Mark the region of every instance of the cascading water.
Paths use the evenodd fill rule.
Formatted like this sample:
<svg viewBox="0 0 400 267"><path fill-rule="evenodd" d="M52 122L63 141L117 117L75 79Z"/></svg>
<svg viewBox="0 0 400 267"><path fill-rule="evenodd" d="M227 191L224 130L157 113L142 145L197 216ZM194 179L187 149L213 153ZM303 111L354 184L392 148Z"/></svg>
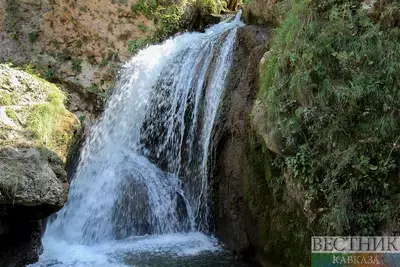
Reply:
<svg viewBox="0 0 400 267"><path fill-rule="evenodd" d="M171 251L175 254L192 255L201 252L219 250L215 240L199 232L207 233L210 218L208 178L209 171L208 156L212 132L231 63L237 28L242 25L239 14L230 22L223 22L210 28L204 33L186 33L167 41L161 45L152 46L140 52L123 69L114 93L109 102L102 118L94 128L84 147L75 178L72 183L68 203L48 225L44 240L44 252L38 266L70 266L127 265L129 254L142 252ZM122 252L126 254L119 260L110 256ZM132 266L142 266L136 261ZM171 266L158 264L153 266Z"/></svg>

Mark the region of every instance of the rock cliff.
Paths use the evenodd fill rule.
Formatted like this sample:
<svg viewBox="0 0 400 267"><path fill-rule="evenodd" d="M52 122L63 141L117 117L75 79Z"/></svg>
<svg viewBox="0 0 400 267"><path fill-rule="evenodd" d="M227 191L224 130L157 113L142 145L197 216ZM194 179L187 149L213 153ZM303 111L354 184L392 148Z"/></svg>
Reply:
<svg viewBox="0 0 400 267"><path fill-rule="evenodd" d="M266 50L266 46L269 39L269 30L263 27L253 26L246 26L238 29L238 33L232 66L226 93L221 110L221 116L215 133L214 148L215 170L212 176L212 182L214 201L214 214L216 229L216 234L227 247L246 259L255 259L259 261L265 261L263 248L264 234L258 226L262 219L254 208L252 202L259 195L258 202L265 203L267 195L262 195L260 190L263 185L264 174L254 166L258 164L263 165L264 158L259 158L262 143L258 141L251 124L251 113L258 90L259 80L259 63Z"/></svg>

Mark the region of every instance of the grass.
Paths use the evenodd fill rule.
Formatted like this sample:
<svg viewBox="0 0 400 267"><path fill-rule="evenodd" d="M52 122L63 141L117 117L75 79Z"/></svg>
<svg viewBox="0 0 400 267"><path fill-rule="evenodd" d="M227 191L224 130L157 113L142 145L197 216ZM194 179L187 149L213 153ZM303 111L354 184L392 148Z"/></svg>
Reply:
<svg viewBox="0 0 400 267"><path fill-rule="evenodd" d="M35 106L32 110L30 115L28 119L28 128L34 133L35 137L40 143L45 144L50 140L55 130L57 124L60 118L63 114L65 110L63 103L66 98L62 92L55 88L53 88L48 98L48 102L41 104Z"/></svg>
<svg viewBox="0 0 400 267"><path fill-rule="evenodd" d="M144 48L152 42L152 39L147 37L143 38L134 40L130 40L128 43L128 51L133 54L135 54L140 50Z"/></svg>
<svg viewBox="0 0 400 267"><path fill-rule="evenodd" d="M77 120L74 115L67 111L64 106L64 102L66 99L66 95L58 89L55 85L51 85L49 95L46 103L36 105L30 110L30 114L27 120L27 129L31 131L34 135L34 138L39 146L44 146L56 152L60 156L65 159L69 143L73 136L78 124Z"/></svg>
<svg viewBox="0 0 400 267"><path fill-rule="evenodd" d="M8 107L7 107L5 111L6 115L12 120L15 122L18 122L18 118L14 110Z"/></svg>
<svg viewBox="0 0 400 267"><path fill-rule="evenodd" d="M17 103L17 99L14 97L16 96L15 94L6 92L0 91L0 105L4 106L8 106L13 105Z"/></svg>
<svg viewBox="0 0 400 267"><path fill-rule="evenodd" d="M87 88L87 91L96 95L99 100L105 103L109 94L108 95L108 90L102 89L98 86L94 84L93 85Z"/></svg>
<svg viewBox="0 0 400 267"><path fill-rule="evenodd" d="M144 33L148 31L148 27L142 22L141 21L138 25L138 28Z"/></svg>

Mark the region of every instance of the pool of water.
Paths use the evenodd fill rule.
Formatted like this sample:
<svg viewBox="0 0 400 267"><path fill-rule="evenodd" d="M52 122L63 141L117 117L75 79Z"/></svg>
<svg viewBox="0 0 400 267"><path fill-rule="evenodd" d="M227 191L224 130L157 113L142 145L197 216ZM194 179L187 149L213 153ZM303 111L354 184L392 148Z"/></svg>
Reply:
<svg viewBox="0 0 400 267"><path fill-rule="evenodd" d="M109 242L93 246L88 246L77 244L73 244L48 237L43 238L44 250L38 263L29 266L32 267L122 267L126 266L145 267L243 267L255 266L240 261L223 249L215 238L207 236L201 233L186 233L182 234L176 234L153 236L134 237L123 240Z"/></svg>

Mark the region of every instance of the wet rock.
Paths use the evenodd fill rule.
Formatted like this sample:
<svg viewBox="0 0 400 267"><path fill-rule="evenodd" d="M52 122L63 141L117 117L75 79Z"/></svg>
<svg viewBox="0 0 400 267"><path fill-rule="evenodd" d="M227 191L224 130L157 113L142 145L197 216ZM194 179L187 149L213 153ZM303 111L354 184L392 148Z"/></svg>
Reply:
<svg viewBox="0 0 400 267"><path fill-rule="evenodd" d="M249 153L251 137L253 133L251 123L251 112L258 91L259 79L258 70L260 61L266 50L266 46L269 36L268 29L255 26L247 26L238 29L237 39L232 66L226 93L221 110L221 116L216 130L213 146L215 153L215 170L212 176L212 183L214 199L214 214L216 230L216 234L227 247L239 255L248 259L258 258L260 262L263 257L262 242L257 229L257 222L246 199L246 182L254 176L252 168L253 159Z"/></svg>
<svg viewBox="0 0 400 267"><path fill-rule="evenodd" d="M151 210L149 209L148 190L146 184L130 177L126 177L119 187L120 189L120 196L116 202L113 211L112 222L114 226L114 236L118 239L122 239L134 235L144 235L151 234L151 222L150 217Z"/></svg>

